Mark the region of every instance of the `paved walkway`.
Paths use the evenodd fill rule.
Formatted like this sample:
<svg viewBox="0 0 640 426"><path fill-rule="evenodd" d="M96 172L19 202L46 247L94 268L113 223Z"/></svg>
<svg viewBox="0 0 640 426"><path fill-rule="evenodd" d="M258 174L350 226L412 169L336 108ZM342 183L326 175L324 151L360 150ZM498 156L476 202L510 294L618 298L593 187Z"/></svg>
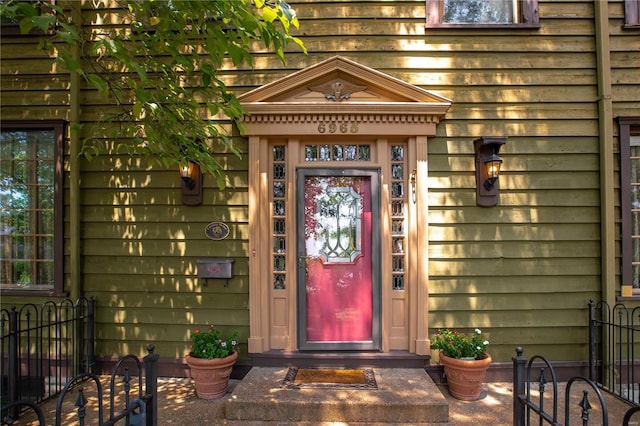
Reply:
<svg viewBox="0 0 640 426"><path fill-rule="evenodd" d="M190 379L176 378L160 378L158 383L159 395L159 414L158 425L186 425L190 426L213 425L257 425L265 422L227 422L224 418L224 404L240 381L231 380L228 395L217 400L209 401L197 399ZM449 402L449 426L482 426L486 425L497 426L512 424L512 383L488 383L483 386L483 394L479 401L459 401L449 395L445 386L437 386ZM629 405L614 398L607 397L609 416L609 425L619 426ZM51 401L43 406L48 425L53 425L55 416L55 401ZM593 425L602 425L599 412L595 412L591 419ZM70 415L62 419L62 425L77 425ZM571 405L576 407L583 393L578 389L574 400ZM563 382L559 386L559 400L563 400L565 386ZM632 420L631 425L640 425L640 415L636 415ZM73 412L73 401L68 401L65 412ZM346 423L313 423L313 425L344 425ZM581 419L572 419L570 424L581 424ZM564 423L564 411L560 408L559 417ZM275 423L282 426L288 426L288 423ZM87 424L97 424L88 420ZM30 424L28 421L20 424ZM93 396L89 396L90 402Z"/></svg>
<svg viewBox="0 0 640 426"><path fill-rule="evenodd" d="M449 422L446 426L507 426L513 424L512 399L512 383L488 383L483 386L483 393L479 401L461 401L449 396L446 386L438 386L450 404L449 409ZM192 386L187 379L169 379L160 385L160 399L164 401L159 417L159 425L199 425L204 424L199 422L200 414L203 410L218 410L222 418L224 401L230 394L216 401L204 401L197 398ZM607 397L607 402L609 413L609 425L614 426L622 425L624 414L629 407L626 403L611 397ZM597 410L591 417L593 425L601 425L601 413ZM560 383L558 391L561 404L564 399L565 383ZM640 425L640 415L636 415L629 425ZM582 395L582 391L578 389L578 394L573 398L576 407ZM217 424L226 425L237 425L242 423L221 421ZM581 419L572 417L571 424L582 424ZM317 423L316 425L344 425L344 423ZM562 408L558 414L562 423L564 418L564 412ZM232 392L237 382L232 381L228 391Z"/></svg>

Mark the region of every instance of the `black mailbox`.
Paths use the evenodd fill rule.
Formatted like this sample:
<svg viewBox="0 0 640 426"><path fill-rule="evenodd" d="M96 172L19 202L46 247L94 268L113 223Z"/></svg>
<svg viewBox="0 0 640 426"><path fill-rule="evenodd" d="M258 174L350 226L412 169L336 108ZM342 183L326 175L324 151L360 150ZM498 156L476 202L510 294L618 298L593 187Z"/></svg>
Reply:
<svg viewBox="0 0 640 426"><path fill-rule="evenodd" d="M198 278L207 280L210 279L228 279L232 278L232 267L235 260L230 258L209 258L205 259L197 259L198 269Z"/></svg>

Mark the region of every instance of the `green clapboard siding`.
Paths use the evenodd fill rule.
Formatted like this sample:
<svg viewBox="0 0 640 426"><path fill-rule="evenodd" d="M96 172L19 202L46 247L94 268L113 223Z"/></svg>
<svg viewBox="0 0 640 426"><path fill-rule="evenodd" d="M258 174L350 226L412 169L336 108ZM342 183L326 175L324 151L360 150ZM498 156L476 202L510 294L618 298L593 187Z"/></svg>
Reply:
<svg viewBox="0 0 640 426"><path fill-rule="evenodd" d="M226 61L221 79L238 95L338 54L453 100L452 107L428 142L428 222L421 231L429 238L429 324L432 332L439 328L483 329L491 343L490 350L495 361L509 361L517 345L526 345L527 354L542 353L552 359L586 360L586 310L589 299L599 300L601 291L601 167L594 1L539 0L541 29L425 29L425 0L392 1L291 0L302 25L296 33L310 50L308 56L289 46L286 65L270 52L256 49L253 69ZM241 337L241 356L246 357L246 342L249 336L248 143L238 136L237 145L245 155L241 159L221 147L213 148L227 172L227 188L221 191L212 177L205 177L203 206L182 206L179 173L116 151L117 141L106 140L92 161L81 160L80 226L82 293L97 298L97 355L108 357L130 352L142 354L147 343L153 342L162 357L181 358L188 350L188 331L214 323L229 332L237 328ZM55 59L36 49L37 37L1 37L1 116L5 119L69 118L69 75ZM637 31L623 29L623 1L609 0L613 116L640 116L640 44ZM473 140L480 136L509 136L503 149L500 206L486 209L476 207ZM196 277L197 259L205 257L230 257L235 260L233 279L201 281ZM83 82L81 121L90 124L118 108ZM215 220L229 224L230 236L222 241L210 241L204 234L205 225ZM109 9L93 10L84 2L83 22L108 22ZM3 297L2 306L23 303L31 298ZM65 238L70 239L70 212L66 209ZM65 203L71 203L66 165ZM68 272L70 248L65 244L65 267ZM616 215L620 214L617 194Z"/></svg>

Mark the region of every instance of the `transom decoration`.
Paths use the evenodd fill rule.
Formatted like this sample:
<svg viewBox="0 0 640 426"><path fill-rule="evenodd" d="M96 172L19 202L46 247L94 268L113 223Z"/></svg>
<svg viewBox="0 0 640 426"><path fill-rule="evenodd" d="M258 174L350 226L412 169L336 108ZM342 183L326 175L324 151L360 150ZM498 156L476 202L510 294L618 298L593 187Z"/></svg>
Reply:
<svg viewBox="0 0 640 426"><path fill-rule="evenodd" d="M317 144L309 144L305 146L305 162L326 161L362 161L366 162L371 161L371 146L368 144Z"/></svg>

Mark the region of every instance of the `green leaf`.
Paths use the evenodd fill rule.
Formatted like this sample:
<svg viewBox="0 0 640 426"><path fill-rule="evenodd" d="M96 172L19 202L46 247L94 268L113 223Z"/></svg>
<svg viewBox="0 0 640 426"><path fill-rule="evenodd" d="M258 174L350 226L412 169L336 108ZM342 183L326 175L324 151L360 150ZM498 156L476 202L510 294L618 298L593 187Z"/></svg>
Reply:
<svg viewBox="0 0 640 426"><path fill-rule="evenodd" d="M211 85L211 80L212 82L211 76L209 73L203 72L202 77L202 82L205 87L207 87Z"/></svg>
<svg viewBox="0 0 640 426"><path fill-rule="evenodd" d="M17 2L19 3L15 4L18 14L30 18L38 15L38 12L35 6L35 3L27 2Z"/></svg>
<svg viewBox="0 0 640 426"><path fill-rule="evenodd" d="M230 57L232 58L233 64L237 66L238 65L243 62L242 61L244 56L244 51L242 47L237 45L236 43L231 43L228 45L229 53Z"/></svg>
<svg viewBox="0 0 640 426"><path fill-rule="evenodd" d="M34 26L44 32L45 32L52 28L55 22L55 16L46 15L44 16L35 16L31 18L31 21Z"/></svg>
<svg viewBox="0 0 640 426"><path fill-rule="evenodd" d="M142 118L143 109L143 105L139 102L137 102L133 104L132 110L135 118L140 119Z"/></svg>
<svg viewBox="0 0 640 426"><path fill-rule="evenodd" d="M64 51L60 53L60 58L65 65L69 70L69 71L76 72L83 76L84 72L80 64L77 60L75 60L73 56L68 53L69 52L64 52Z"/></svg>
<svg viewBox="0 0 640 426"><path fill-rule="evenodd" d="M59 24L65 31L57 31L57 35L64 41L70 44L73 44L80 41L80 37L75 27L66 23L60 22Z"/></svg>
<svg viewBox="0 0 640 426"><path fill-rule="evenodd" d="M95 87L97 88L100 93L106 93L108 90L108 85L104 79L103 79L99 76L95 74L87 74L86 77L89 82Z"/></svg>
<svg viewBox="0 0 640 426"><path fill-rule="evenodd" d="M262 14L265 21L268 22L272 22L277 19L278 16L277 13L274 9L269 6L265 6L262 10Z"/></svg>
<svg viewBox="0 0 640 426"><path fill-rule="evenodd" d="M291 26L299 26L295 12L284 0L217 0L199 1L177 0L118 0L123 8L101 9L102 1L88 2L82 13L92 7L105 14L105 22L118 22L118 25L101 27L101 31L80 31L72 18L72 8L47 4L38 10L26 2L22 29L28 31L38 27L46 32L40 43L42 47L55 47L60 50L58 58L71 71L84 76L89 84L110 97L109 106L123 106L111 114L106 110L94 126L83 131L88 141L82 148L83 155L90 160L99 152L113 150L147 157L152 161L168 166L184 160L184 152L189 152L206 173L212 174L220 186L224 187L227 179L222 165L211 152L195 140L215 140L229 152L239 155L243 152L235 146L234 138L226 134L229 121L241 127L240 119L245 113L237 98L221 77L222 70L228 72L226 61L230 60L235 66L245 63L251 65L253 50L264 49L274 53L284 62L284 52L289 42L306 52L303 42L289 34ZM82 45L79 59L70 54L70 45ZM202 119L211 116L222 118L222 122ZM104 146L104 139L112 141L109 146ZM50 29L54 28L58 31L52 35Z"/></svg>
<svg viewBox="0 0 640 426"><path fill-rule="evenodd" d="M27 18L25 19L20 20L19 26L20 28L20 32L23 34L28 34L34 27L32 20Z"/></svg>
<svg viewBox="0 0 640 426"><path fill-rule="evenodd" d="M301 39L297 37L292 37L293 42L301 48L304 54L306 54L308 53L306 47Z"/></svg>

